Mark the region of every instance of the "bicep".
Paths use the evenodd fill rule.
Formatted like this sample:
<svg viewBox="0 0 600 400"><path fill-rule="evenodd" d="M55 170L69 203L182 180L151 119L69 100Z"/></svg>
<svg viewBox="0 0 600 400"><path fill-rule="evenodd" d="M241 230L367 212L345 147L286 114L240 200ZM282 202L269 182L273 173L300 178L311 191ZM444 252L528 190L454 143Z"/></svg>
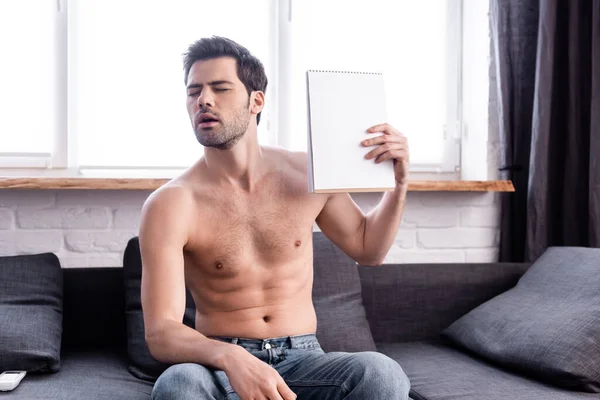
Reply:
<svg viewBox="0 0 600 400"><path fill-rule="evenodd" d="M351 257L357 260L363 252L364 244L364 232L366 220L363 212L347 193L340 193L331 195L317 218L316 223L324 234L342 250Z"/></svg>
<svg viewBox="0 0 600 400"><path fill-rule="evenodd" d="M163 199L158 199L144 206L142 213L139 236L142 261L141 299L145 324L150 331L153 325L163 320L171 320L182 321L185 309L185 282L183 249L187 240L187 224L183 214L177 215L182 209ZM172 211L178 209L178 213Z"/></svg>

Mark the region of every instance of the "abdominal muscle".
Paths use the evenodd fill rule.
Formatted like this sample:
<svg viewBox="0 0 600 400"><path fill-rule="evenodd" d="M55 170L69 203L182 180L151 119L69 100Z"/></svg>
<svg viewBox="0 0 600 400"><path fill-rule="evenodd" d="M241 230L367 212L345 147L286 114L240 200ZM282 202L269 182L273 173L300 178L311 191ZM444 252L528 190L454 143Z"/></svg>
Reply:
<svg viewBox="0 0 600 400"><path fill-rule="evenodd" d="M237 276L214 282L203 281L208 284L188 285L196 303L196 330L208 337L221 336L260 339L316 333L316 316L312 301L312 267L305 265L300 274L281 276L286 268L281 268L281 273L271 270L266 279L260 279L261 273L248 271L248 276L242 272ZM219 290L209 289L219 287Z"/></svg>

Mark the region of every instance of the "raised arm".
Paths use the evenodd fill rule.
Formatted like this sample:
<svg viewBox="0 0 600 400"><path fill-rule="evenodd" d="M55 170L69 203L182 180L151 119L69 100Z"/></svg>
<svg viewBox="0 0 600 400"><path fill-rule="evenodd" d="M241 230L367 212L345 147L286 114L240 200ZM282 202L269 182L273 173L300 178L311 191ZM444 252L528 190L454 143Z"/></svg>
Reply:
<svg viewBox="0 0 600 400"><path fill-rule="evenodd" d="M396 184L394 190L386 193L378 206L365 216L348 194L337 194L330 196L316 222L325 234L344 251L360 264L365 265L380 265L384 260L395 238L401 222L408 186L409 150L407 138L389 124L385 123L369 128L365 133L373 133L382 132L382 135L363 140L360 145L367 147L375 147L366 154L365 158L370 159L377 163L393 161Z"/></svg>
<svg viewBox="0 0 600 400"><path fill-rule="evenodd" d="M153 357L160 361L172 364L186 362L192 362L219 369L226 369L227 354L237 351L235 346L207 338L194 329L188 327L182 323L185 307L185 284L183 251L187 242L191 218L194 208L191 195L184 187L171 186L163 188L151 195L143 206L139 236L142 261L141 301L143 310L146 342Z"/></svg>
<svg viewBox="0 0 600 400"><path fill-rule="evenodd" d="M347 254L360 264L366 266L376 266L382 264L390 248L394 241L401 221L406 195L406 187L399 187L392 191L386 193L378 206L366 215L360 209L347 193L331 194L316 221L322 232Z"/></svg>

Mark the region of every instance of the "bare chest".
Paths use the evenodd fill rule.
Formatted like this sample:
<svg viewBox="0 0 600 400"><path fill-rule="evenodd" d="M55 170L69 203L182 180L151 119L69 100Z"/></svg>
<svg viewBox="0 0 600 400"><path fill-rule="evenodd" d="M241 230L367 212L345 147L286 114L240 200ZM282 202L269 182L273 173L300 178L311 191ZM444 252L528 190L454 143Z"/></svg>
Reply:
<svg viewBox="0 0 600 400"><path fill-rule="evenodd" d="M241 195L221 196L219 201L214 201L206 212L202 212L197 224L193 241L187 250L191 255L195 266L205 272L225 276L234 276L244 270L258 266L265 268L287 265L306 257L313 248L310 246L313 224L323 205L321 197L298 190L292 190L288 188L272 187L249 196Z"/></svg>

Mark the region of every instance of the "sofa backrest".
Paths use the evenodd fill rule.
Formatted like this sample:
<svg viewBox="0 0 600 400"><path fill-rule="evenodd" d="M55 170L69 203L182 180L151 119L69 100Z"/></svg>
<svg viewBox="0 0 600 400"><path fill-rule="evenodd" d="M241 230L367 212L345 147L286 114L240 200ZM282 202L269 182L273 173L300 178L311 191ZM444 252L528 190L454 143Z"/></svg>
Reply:
<svg viewBox="0 0 600 400"><path fill-rule="evenodd" d="M79 351L89 349L95 349L112 348L124 351L126 343L126 337L123 268L63 268L63 328L62 345L63 351Z"/></svg>
<svg viewBox="0 0 600 400"><path fill-rule="evenodd" d="M363 302L375 343L387 343L432 340L439 340L439 333L460 317L479 305L514 286L531 264L527 263L439 263L435 264L386 264L380 267L360 267L359 271L361 279Z"/></svg>

